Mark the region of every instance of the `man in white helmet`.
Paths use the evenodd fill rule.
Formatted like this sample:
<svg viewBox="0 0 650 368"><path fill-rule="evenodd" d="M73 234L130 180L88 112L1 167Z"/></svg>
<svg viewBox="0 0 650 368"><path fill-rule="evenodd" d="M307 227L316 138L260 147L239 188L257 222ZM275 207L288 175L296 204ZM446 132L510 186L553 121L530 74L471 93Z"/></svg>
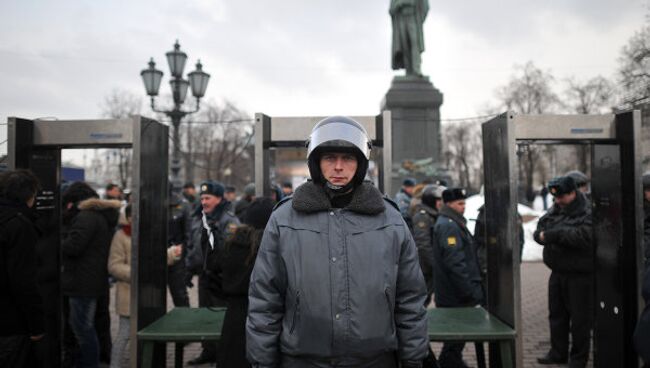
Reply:
<svg viewBox="0 0 650 368"><path fill-rule="evenodd" d="M297 188L293 196L278 203L266 228L251 278L249 293L249 312L246 326L248 359L254 367L398 367L420 367L427 354L428 343L425 307L426 286L419 266L416 247L408 229L395 204L386 198L369 182L364 180L368 165L370 142L364 128L354 120L344 117L330 117L315 125L308 142L308 164L312 180Z"/></svg>

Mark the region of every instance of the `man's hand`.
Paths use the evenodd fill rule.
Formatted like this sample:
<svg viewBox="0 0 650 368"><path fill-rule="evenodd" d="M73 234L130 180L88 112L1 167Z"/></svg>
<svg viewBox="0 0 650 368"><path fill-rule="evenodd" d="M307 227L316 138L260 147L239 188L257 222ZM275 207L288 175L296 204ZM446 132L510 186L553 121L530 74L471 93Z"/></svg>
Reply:
<svg viewBox="0 0 650 368"><path fill-rule="evenodd" d="M39 334L41 335L30 336L31 341L40 341L44 336L44 334Z"/></svg>

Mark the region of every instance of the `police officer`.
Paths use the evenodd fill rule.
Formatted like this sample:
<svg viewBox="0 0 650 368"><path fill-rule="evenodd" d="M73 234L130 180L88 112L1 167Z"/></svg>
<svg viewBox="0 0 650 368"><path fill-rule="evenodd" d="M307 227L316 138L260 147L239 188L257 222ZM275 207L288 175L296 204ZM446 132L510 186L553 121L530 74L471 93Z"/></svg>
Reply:
<svg viewBox="0 0 650 368"><path fill-rule="evenodd" d="M170 208L168 248L177 245L182 246L181 259L168 267L167 281L168 287L175 307L189 307L189 298L186 283L185 255L188 242L188 237L191 226L191 219L192 205L183 197L174 193L170 189L170 195L169 202Z"/></svg>
<svg viewBox="0 0 650 368"><path fill-rule="evenodd" d="M191 246L189 252L193 254L194 263L200 258L202 271L199 277L199 307L206 307L225 306L225 302L221 296L217 287L219 283L214 280L221 275L215 275L212 270L218 269L218 257L224 247L225 241L236 231L239 221L232 212L228 211L230 204L224 197L225 188L222 184L208 179L200 185L200 205L194 213L192 225ZM188 363L194 365L216 362L216 344L203 343L203 352L197 357Z"/></svg>
<svg viewBox="0 0 650 368"><path fill-rule="evenodd" d="M569 361L569 367L585 367L588 359L590 346L590 333L593 321L594 283L593 279L594 265L594 250L592 240L592 217L590 204L584 193L578 190L574 179L569 176L553 178L548 184L549 192L554 196L554 203L550 210L539 220L534 236L535 240L544 247L543 254L544 263L551 269L548 290L549 316L551 339L551 350L543 357L537 359L540 364L561 364ZM572 345L569 353L569 331L571 335Z"/></svg>
<svg viewBox="0 0 650 368"><path fill-rule="evenodd" d="M432 254L433 228L438 217L438 213L442 205L442 193L446 188L440 185L434 184L428 184L422 190L420 201L413 208L412 214L413 224L413 235L418 251L420 264L427 286L427 297L425 305L429 304L431 300L431 294L433 293Z"/></svg>
<svg viewBox="0 0 650 368"><path fill-rule="evenodd" d="M350 118L335 116L319 122L312 131L308 145L308 165L312 180L298 187L293 196L278 203L266 227L250 281L247 332L248 359L254 367L316 367L397 368L399 360L402 368L421 367L427 352L426 312L424 306L426 287L418 264L415 244L395 204L385 198L373 184L365 180L370 152L370 141L363 126Z"/></svg>
<svg viewBox="0 0 650 368"><path fill-rule="evenodd" d="M445 189L442 194L444 205L440 210L434 229L433 268L434 294L437 307L466 307L479 305L484 303L484 292L482 286L475 242L466 225L466 220L463 216L465 209L466 190L459 188ZM462 353L465 343L444 343L439 359L440 367L468 367L462 359Z"/></svg>
<svg viewBox="0 0 650 368"><path fill-rule="evenodd" d="M412 178L407 178L403 180L401 189L396 193L395 197L395 201L399 208L400 212L407 222L408 224L411 220L409 215L408 210L412 200L413 194L416 184L416 180Z"/></svg>

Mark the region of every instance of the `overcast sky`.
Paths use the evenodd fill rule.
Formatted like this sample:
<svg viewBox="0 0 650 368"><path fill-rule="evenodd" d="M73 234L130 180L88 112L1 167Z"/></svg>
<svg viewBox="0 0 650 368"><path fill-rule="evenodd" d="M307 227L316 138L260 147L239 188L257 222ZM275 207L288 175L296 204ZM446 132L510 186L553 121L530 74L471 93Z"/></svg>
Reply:
<svg viewBox="0 0 650 368"><path fill-rule="evenodd" d="M211 76L206 98L212 100L229 99L249 113L262 112L272 116L345 114L350 115L376 115L393 76L401 73L390 69L391 24L388 12L389 0L292 0L278 1L193 0L177 1L167 0L57 1L0 1L0 89L0 122L5 123L8 115L27 118L54 117L61 119L100 118L103 98L117 87L143 96L143 115L150 115L139 73L151 56L165 74L160 92L167 95L169 73L164 55L177 39L189 57L186 72L192 71L198 58ZM571 76L585 79L598 75L615 78L621 46L644 24L649 0L550 0L452 1L430 0L430 10L425 25L426 50L423 56L423 71L444 95L442 119L481 115L493 100L495 88L506 83L515 65L531 60L538 66L553 73L559 80ZM6 138L5 129L0 129L0 141ZM6 152L6 143L0 146L0 152Z"/></svg>

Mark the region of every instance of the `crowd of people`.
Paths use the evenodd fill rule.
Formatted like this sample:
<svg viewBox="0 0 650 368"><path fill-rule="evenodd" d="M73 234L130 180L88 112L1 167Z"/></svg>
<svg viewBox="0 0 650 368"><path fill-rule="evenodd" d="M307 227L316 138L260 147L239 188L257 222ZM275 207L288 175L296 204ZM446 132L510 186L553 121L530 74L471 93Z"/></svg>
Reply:
<svg viewBox="0 0 650 368"><path fill-rule="evenodd" d="M437 359L428 342L426 309L434 302L437 308L472 307L486 305L486 279L485 212L481 211L473 233L469 230L464 215L468 191L439 180L405 179L394 201L383 195L366 177L372 146L364 127L350 118L335 116L316 124L307 142L307 162L311 179L294 190L290 182L272 186L270 197L256 197L254 183L244 187L238 200L236 188L211 180L186 184L179 195L170 190L166 282L175 307L190 307L189 291L198 275L199 307L226 307L220 344L204 342L201 353L187 363L191 365L211 363L221 367L444 367L468 367L462 357L464 343L445 342ZM15 170L0 174L0 286L10 297L0 299L0 366L47 366L56 349L63 345L64 367L124 366L129 365L132 203L117 184L107 185L104 199L87 183L75 182L62 190L61 237L52 219L38 220L33 207L39 187L37 178L27 170ZM538 362L542 364L568 363L570 367L584 367L588 361L594 310L594 250L588 180L581 172L571 172L551 180L546 187L555 200L539 222L533 238L544 247L544 261L551 270L548 289L551 348ZM646 308L634 338L640 356L649 362L650 311ZM650 175L644 176L646 269L650 261ZM59 271L64 310L62 322L42 305L55 302ZM110 338L109 289L115 287L115 310L119 318L117 335ZM650 298L650 271L646 270L644 296ZM53 332L59 323L65 327L61 342ZM56 265L57 254L46 254L60 245L60 272Z"/></svg>

